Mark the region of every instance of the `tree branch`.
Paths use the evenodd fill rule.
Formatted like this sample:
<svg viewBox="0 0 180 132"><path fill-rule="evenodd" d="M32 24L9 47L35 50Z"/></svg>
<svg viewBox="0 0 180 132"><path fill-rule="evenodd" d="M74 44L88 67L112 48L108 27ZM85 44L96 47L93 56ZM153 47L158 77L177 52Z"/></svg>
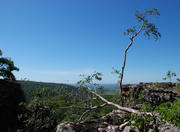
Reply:
<svg viewBox="0 0 180 132"><path fill-rule="evenodd" d="M107 105L105 102L104 104L92 107L91 107L83 113L80 117L78 121L81 121L84 116L91 111L97 109L98 108L102 108Z"/></svg>
<svg viewBox="0 0 180 132"><path fill-rule="evenodd" d="M109 101L104 98L98 94L90 90L90 89L89 87L90 92L96 96L104 102L105 102L106 105L109 105L114 107L120 110L131 113L137 114L139 116L147 115L152 116L152 113L150 112L140 112L137 110L131 108L123 107L119 105Z"/></svg>
<svg viewBox="0 0 180 132"><path fill-rule="evenodd" d="M124 123L119 126L120 131L121 130L130 122L128 121Z"/></svg>

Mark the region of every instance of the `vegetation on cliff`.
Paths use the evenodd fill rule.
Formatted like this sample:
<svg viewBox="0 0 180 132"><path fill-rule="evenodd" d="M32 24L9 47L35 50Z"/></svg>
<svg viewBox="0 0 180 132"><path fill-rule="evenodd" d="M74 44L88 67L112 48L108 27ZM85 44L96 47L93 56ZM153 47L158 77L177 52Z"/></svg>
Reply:
<svg viewBox="0 0 180 132"><path fill-rule="evenodd" d="M0 49L0 77L7 80L11 80L15 81L16 79L13 73L11 72L15 70L15 71L19 71L19 67L18 69L14 64L14 63L11 59L4 57L2 57L2 52Z"/></svg>

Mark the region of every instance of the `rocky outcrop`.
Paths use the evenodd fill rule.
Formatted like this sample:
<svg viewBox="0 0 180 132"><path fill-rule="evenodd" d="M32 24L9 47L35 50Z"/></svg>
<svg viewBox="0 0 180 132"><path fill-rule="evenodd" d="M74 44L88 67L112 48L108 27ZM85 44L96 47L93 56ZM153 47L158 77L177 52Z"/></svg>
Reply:
<svg viewBox="0 0 180 132"><path fill-rule="evenodd" d="M78 123L74 123L67 122L63 123L57 126L57 128L56 132L140 132L140 130L135 126L126 126L122 129L120 129L120 125L113 125L107 124L103 126L97 125L95 126L99 126L99 128L92 125L89 126L89 124ZM154 129L150 129L146 132L180 132L180 128L174 126L170 124L161 124L159 127L158 125L156 131L152 130Z"/></svg>
<svg viewBox="0 0 180 132"><path fill-rule="evenodd" d="M143 93L145 101L149 102L154 105L158 105L165 102L169 101L173 101L177 98L179 97L177 93L173 91L173 88L149 88L147 89L143 92Z"/></svg>
<svg viewBox="0 0 180 132"><path fill-rule="evenodd" d="M129 117L129 115L124 112L118 110L114 110L114 111L104 116L99 119L87 121L78 123L66 122L61 124L57 126L57 131L55 132L116 132L120 131L120 126L123 122L122 123L122 119L126 118L127 120Z"/></svg>
<svg viewBox="0 0 180 132"><path fill-rule="evenodd" d="M138 97L141 93L144 97L145 101L146 101L154 105L158 105L165 102L169 101L173 101L178 98L180 97L179 93L178 92L175 87L176 85L175 83L167 82L155 83L151 83L151 82L149 83L140 83L136 85L132 84L123 85L122 94L124 97L128 97L133 96L134 98L138 98ZM130 104L132 105L134 104ZM133 107L135 106L131 106Z"/></svg>
<svg viewBox="0 0 180 132"><path fill-rule="evenodd" d="M143 90L143 84L136 84L138 85L132 84L125 84L127 85L123 85L122 90L122 95L126 97L130 97L128 96L133 95L134 97L138 97L139 93Z"/></svg>
<svg viewBox="0 0 180 132"><path fill-rule="evenodd" d="M154 87L158 87L165 88L165 89L174 87L176 84L177 83L165 82L159 82L155 83L151 82L146 83L142 82L140 84L146 87L150 88Z"/></svg>
<svg viewBox="0 0 180 132"><path fill-rule="evenodd" d="M126 113L119 110L114 110L114 111L104 116L99 119L82 122L78 123L66 122L61 124L57 126L57 131L55 132L139 132L143 130L139 130L137 127L130 125L133 123L128 119L130 119L130 115ZM179 97L179 96L174 87L176 85L172 83L141 83L137 85L133 85L127 84L129 85L123 85L123 89L122 93L125 98L127 98L132 95L135 98L142 94L144 98L144 100L154 105L158 105L167 101L172 101ZM165 124L161 122L159 118L155 119L148 124L147 132L180 132L180 128L174 126L170 124ZM140 104L134 106L138 107L137 109L142 106ZM132 102L127 102L131 104L130 108L131 106L132 108ZM126 122L123 120L126 119Z"/></svg>
<svg viewBox="0 0 180 132"><path fill-rule="evenodd" d="M57 128L56 132L140 132L140 130L135 126L130 125L130 121L126 121L125 123L122 119L126 119L127 120L129 119L129 115L128 114L118 110L114 110L114 111L106 115L101 118L96 120L92 120L78 123L66 122L58 125ZM152 122L151 121L150 126L156 128L154 129L148 129L148 131L146 132L155 132L154 130L157 132L180 132L180 128L174 126L169 124L163 124L159 119L158 121Z"/></svg>

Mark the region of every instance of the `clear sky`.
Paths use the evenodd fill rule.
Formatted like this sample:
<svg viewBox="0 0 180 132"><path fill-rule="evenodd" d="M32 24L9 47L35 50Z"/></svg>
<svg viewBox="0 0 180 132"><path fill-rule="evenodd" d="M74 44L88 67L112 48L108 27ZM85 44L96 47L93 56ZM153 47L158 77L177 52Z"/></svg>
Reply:
<svg viewBox="0 0 180 132"><path fill-rule="evenodd" d="M175 72L180 76L180 19L180 0L0 0L0 48L3 52L3 57L10 57L20 69L20 72L14 72L18 80L26 78L35 81L40 81L64 83L75 83L80 79L78 74L89 74L95 71L102 72L104 76L102 82L103 83L116 83L117 79L117 75L111 74L113 66L119 70L122 66L124 49L125 49L129 42L128 38L122 35L125 29L137 24L134 14L137 10L142 11L157 8L161 15L152 19L152 20L158 27L162 35L161 39L157 41L140 36L135 41L133 47L128 51L127 62L125 73L124 83L137 83L143 81L162 81L162 78L169 69Z"/></svg>

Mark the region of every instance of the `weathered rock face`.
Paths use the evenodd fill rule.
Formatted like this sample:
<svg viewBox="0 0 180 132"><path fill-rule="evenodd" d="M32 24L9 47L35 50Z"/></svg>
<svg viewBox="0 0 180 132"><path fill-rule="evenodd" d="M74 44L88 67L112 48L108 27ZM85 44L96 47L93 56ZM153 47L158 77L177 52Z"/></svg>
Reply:
<svg viewBox="0 0 180 132"><path fill-rule="evenodd" d="M129 126L128 122L125 123L120 120L121 119L125 118L128 119L129 117L130 116L123 112L118 110L114 110L114 111L106 115L101 118L96 120L92 120L79 123L66 122L58 125L57 128L56 132L140 132L140 131L137 127L133 126ZM153 126L155 129L149 129L148 132L155 132L154 130L157 132L180 132L180 128L174 126L169 124L164 124L159 120L152 123L151 121L151 127Z"/></svg>
<svg viewBox="0 0 180 132"><path fill-rule="evenodd" d="M4 80L0 79L0 130L1 132L5 131L12 131L13 128L14 130L16 125L17 127L18 122L17 115L20 111L19 103L25 101L25 97L23 91L21 89L20 84L16 83L18 82Z"/></svg>
<svg viewBox="0 0 180 132"><path fill-rule="evenodd" d="M180 132L180 128L174 126L170 124L161 124L160 126L159 124L158 131L161 132Z"/></svg>
<svg viewBox="0 0 180 132"><path fill-rule="evenodd" d="M142 92L143 88L143 85L141 84L136 85L132 84L134 85L128 84L127 85L123 85L122 94L123 96L128 97L131 95L134 95L132 96L137 97L141 90Z"/></svg>
<svg viewBox="0 0 180 132"><path fill-rule="evenodd" d="M174 87L177 84L168 82L168 83L163 82L161 83L141 83L136 85L132 85L128 84L127 85L123 85L122 95L125 97L129 97L130 95L136 98L138 97L140 93L144 93L143 94L145 101L146 101L154 105L158 105L165 102L170 101L172 101L179 97L178 93L177 92ZM146 88L146 90L143 89Z"/></svg>
<svg viewBox="0 0 180 132"><path fill-rule="evenodd" d="M171 101L175 100L178 96L178 94L172 91L174 90L171 88L166 89L168 88L149 88L145 90L144 93L144 97L145 101L149 102L154 105L158 105L165 102L170 101Z"/></svg>
<svg viewBox="0 0 180 132"><path fill-rule="evenodd" d="M165 88L165 89L174 87L176 84L174 83L169 82L165 82L151 83L153 82L145 83L141 82L140 84L147 87L151 88L155 85L161 88Z"/></svg>
<svg viewBox="0 0 180 132"><path fill-rule="evenodd" d="M171 88L175 86L175 83L167 82L168 83L164 82L158 83L159 85L159 87L164 88Z"/></svg>
<svg viewBox="0 0 180 132"><path fill-rule="evenodd" d="M122 124L122 121L119 119L125 118L129 118L129 115L124 112L117 110L106 115L101 118L96 120L92 120L79 123L71 123L69 122L63 123L57 126L57 131L55 132L117 132L121 131L119 129L120 124Z"/></svg>

